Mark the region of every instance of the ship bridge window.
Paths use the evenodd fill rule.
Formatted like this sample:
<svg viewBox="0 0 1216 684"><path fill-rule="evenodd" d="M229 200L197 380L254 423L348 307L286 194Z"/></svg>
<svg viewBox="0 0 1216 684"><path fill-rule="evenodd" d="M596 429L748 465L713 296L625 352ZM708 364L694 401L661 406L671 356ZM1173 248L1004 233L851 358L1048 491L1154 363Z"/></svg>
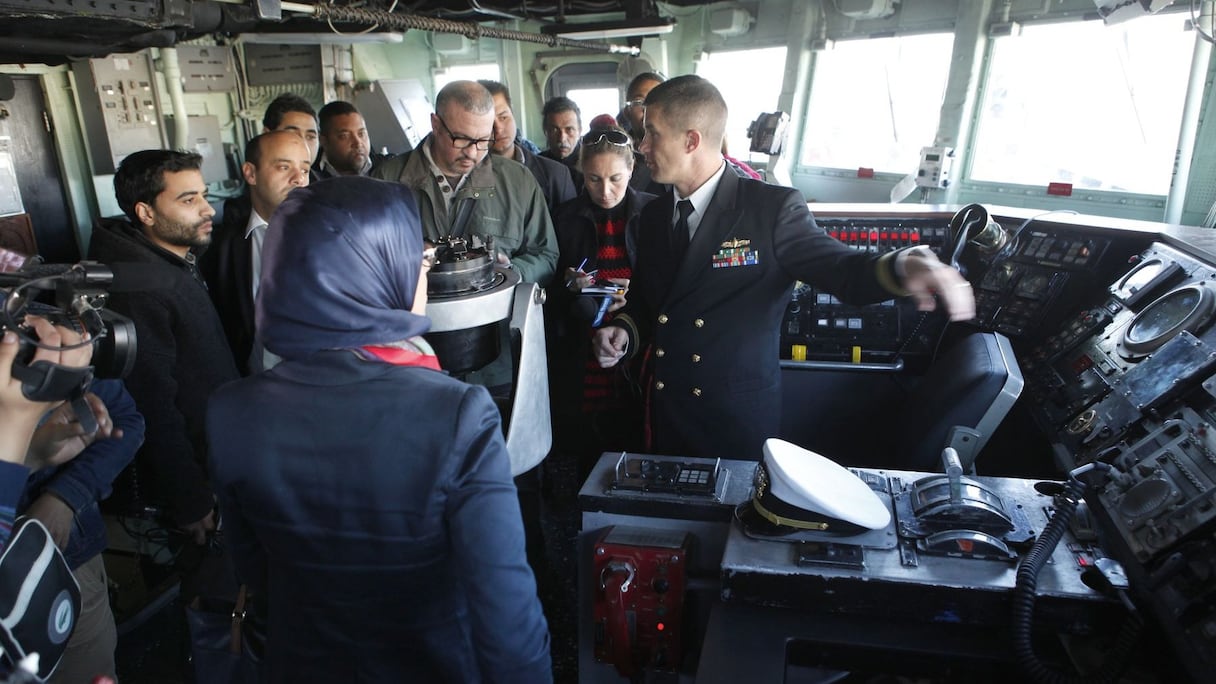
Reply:
<svg viewBox="0 0 1216 684"><path fill-rule="evenodd" d="M582 123L584 131L588 130L592 119L601 114L608 114L616 118L621 108L621 100L620 89L615 86L610 87L576 88L567 91L565 95L577 104L582 114Z"/></svg>
<svg viewBox="0 0 1216 684"><path fill-rule="evenodd" d="M588 62L567 64L555 69L545 85L545 100L561 95L570 98L578 106L581 116L582 132L586 132L592 119L601 114L608 114L616 118L622 108L623 97L618 76L619 63L610 62ZM532 138L544 143L539 112L535 124L539 137Z"/></svg>
<svg viewBox="0 0 1216 684"><path fill-rule="evenodd" d="M831 47L816 53L800 162L806 166L848 169L866 168L903 174L917 167L921 148L934 143L951 59L953 36L944 32L835 42Z"/></svg>
<svg viewBox="0 0 1216 684"><path fill-rule="evenodd" d="M1051 182L1071 183L1075 188L1161 195L1168 194L1194 44L1181 14L1163 14L1109 26L1097 21L1024 26L1022 34L994 40L973 147L970 180L1044 186Z"/></svg>
<svg viewBox="0 0 1216 684"><path fill-rule="evenodd" d="M731 156L746 160L750 143L747 134L748 127L762 113L776 111L782 90L787 48L782 46L753 49L709 52L702 56L696 67L696 73L714 84L720 91L728 106L728 118L726 132L726 143Z"/></svg>

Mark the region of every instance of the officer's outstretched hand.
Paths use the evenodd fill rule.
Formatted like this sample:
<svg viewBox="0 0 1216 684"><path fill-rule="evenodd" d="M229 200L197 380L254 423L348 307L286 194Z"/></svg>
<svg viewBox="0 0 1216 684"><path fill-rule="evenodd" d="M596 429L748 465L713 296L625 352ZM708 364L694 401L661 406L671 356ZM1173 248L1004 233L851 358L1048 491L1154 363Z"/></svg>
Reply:
<svg viewBox="0 0 1216 684"><path fill-rule="evenodd" d="M607 326L597 330L594 336L592 346L592 352L601 367L608 368L618 363L625 353L629 337L626 330L618 326Z"/></svg>
<svg viewBox="0 0 1216 684"><path fill-rule="evenodd" d="M902 285L916 301L918 309L922 311L933 311L937 305L933 295L937 295L952 321L962 321L974 319L976 310L974 294L970 283L955 269L941 262L931 251L917 249L908 252L902 263L903 279Z"/></svg>

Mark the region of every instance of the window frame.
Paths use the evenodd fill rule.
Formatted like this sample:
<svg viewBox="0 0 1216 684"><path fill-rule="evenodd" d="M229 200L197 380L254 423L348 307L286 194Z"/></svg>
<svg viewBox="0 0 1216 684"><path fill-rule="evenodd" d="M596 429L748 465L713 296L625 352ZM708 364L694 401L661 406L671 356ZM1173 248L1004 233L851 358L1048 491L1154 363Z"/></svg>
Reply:
<svg viewBox="0 0 1216 684"><path fill-rule="evenodd" d="M998 42L991 38L985 45L973 112L966 130L967 148L956 163L956 183L959 190L982 201L992 201L1009 204L1021 204L1032 200L1048 208L1058 205L1066 207L1081 204L1110 207L1130 207L1138 209L1151 209L1164 208L1177 171L1173 170L1163 193L1151 193L1072 186L1071 195L1060 196L1047 194L1047 183L1035 184L973 178L976 144L982 124L983 109L989 90L994 86L991 79L994 55ZM1090 14L1053 17L1023 22L1023 26L1059 25L1098 21ZM1157 13L1156 16L1172 15L1180 21L1185 18L1185 8L1171 8ZM1183 35L1193 35L1191 28ZM1175 141L1175 155L1180 141Z"/></svg>
<svg viewBox="0 0 1216 684"><path fill-rule="evenodd" d="M823 50L815 49L812 57L809 80L806 92L806 101L801 124L796 132L795 146L787 145L794 155L791 166L798 175L845 179L857 179L861 167L830 166L810 164L805 161L806 140L810 123L811 104L815 97L816 80L820 77L821 57ZM880 35L868 34L841 35L831 40L840 43L854 43L872 40L895 38L906 38L928 35L950 36L953 45L953 26L932 26L910 31L888 32ZM886 182L893 184L915 170L915 165L911 165L907 170L886 170L873 168L873 174L864 179ZM916 149L934 144L941 132L940 103L938 109L938 122L935 127L933 137L917 144ZM943 90L943 96L949 87L949 60L945 72L946 80Z"/></svg>

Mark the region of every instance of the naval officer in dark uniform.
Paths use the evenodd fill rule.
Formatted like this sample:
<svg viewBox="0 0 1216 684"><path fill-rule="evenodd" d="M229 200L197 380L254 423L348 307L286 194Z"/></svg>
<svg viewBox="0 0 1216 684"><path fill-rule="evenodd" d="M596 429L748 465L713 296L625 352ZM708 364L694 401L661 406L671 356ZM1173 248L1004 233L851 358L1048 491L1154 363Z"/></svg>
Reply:
<svg viewBox="0 0 1216 684"><path fill-rule="evenodd" d="M697 76L681 76L656 86L646 97L645 134L641 148L654 179L673 188L643 209L638 252L627 303L615 319L596 333L592 351L605 368L649 349L653 371L648 385L651 451L662 454L759 460L764 438L778 435L781 412L779 326L795 280L807 282L852 303L878 302L897 296L914 296L923 311L936 307L935 294L954 321L974 318L974 298L969 283L925 248L878 255L853 251L825 234L814 221L800 192L729 174L721 152L728 107L713 84Z"/></svg>

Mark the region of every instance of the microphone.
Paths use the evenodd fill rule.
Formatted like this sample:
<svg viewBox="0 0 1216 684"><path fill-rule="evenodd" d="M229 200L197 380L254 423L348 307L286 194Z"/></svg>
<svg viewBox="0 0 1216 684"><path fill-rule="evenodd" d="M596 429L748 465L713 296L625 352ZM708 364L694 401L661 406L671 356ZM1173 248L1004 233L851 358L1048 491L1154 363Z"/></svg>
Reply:
<svg viewBox="0 0 1216 684"><path fill-rule="evenodd" d="M108 264L92 261L83 261L76 264L44 264L28 265L16 273L0 274L0 285L17 285L34 280L53 278L62 283L79 288L96 288L115 293L146 291L171 287L174 282L174 270L172 266L145 262L117 262Z"/></svg>
<svg viewBox="0 0 1216 684"><path fill-rule="evenodd" d="M97 262L85 261L74 266L73 271L82 275L76 276L82 279L81 285L101 285L107 292L117 293L136 292L163 289L172 287L176 280L178 269L168 264L141 262L115 262L107 265Z"/></svg>

